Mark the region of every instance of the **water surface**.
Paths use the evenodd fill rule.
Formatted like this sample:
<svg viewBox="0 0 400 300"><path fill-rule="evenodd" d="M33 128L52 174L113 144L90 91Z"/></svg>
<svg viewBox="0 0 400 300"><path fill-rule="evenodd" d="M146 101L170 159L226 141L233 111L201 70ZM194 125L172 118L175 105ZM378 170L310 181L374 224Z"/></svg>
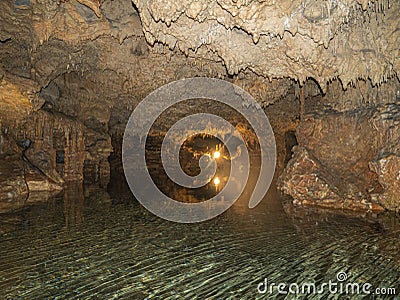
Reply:
<svg viewBox="0 0 400 300"><path fill-rule="evenodd" d="M395 296L347 295L331 294L327 289L321 294L301 295L270 293L260 294L258 290L259 284L267 279L269 283L293 283L314 282L317 286L330 280L338 282L336 277L339 272L346 272L347 282L368 283L375 287L393 287L400 291L400 226L395 217L357 216L319 212L312 209L296 208L289 203L282 205L282 199L273 189L260 205L251 210L240 202L221 216L205 222L196 224L181 224L169 222L152 215L135 201L128 190L115 188L108 194L99 189L82 188L76 186L50 201L33 205L17 213L0 216L0 299L234 299L395 299Z"/></svg>

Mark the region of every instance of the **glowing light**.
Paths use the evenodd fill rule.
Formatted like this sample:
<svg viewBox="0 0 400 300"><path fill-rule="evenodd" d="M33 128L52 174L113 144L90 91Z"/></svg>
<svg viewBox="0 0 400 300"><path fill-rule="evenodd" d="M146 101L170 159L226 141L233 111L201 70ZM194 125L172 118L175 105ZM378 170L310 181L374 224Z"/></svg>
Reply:
<svg viewBox="0 0 400 300"><path fill-rule="evenodd" d="M215 177L213 181L216 186L220 184L220 179L217 177Z"/></svg>
<svg viewBox="0 0 400 300"><path fill-rule="evenodd" d="M221 155L222 154L218 151L215 151L213 154L214 159L218 159Z"/></svg>

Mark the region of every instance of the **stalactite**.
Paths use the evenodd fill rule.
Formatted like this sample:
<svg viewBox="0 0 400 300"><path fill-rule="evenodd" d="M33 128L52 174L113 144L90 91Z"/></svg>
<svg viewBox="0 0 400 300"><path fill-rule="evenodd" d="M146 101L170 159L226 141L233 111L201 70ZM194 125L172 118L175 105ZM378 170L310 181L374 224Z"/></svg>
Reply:
<svg viewBox="0 0 400 300"><path fill-rule="evenodd" d="M85 144L83 135L84 129L82 125L76 121L72 120L60 115L41 111L32 117L25 126L24 135L34 142L32 148L28 150L27 154L32 163L36 166L53 181L58 182L62 180L83 180L83 166L85 155ZM64 145L64 165L62 174L57 173L56 150L56 144ZM55 139L55 133L61 132L62 141Z"/></svg>
<svg viewBox="0 0 400 300"><path fill-rule="evenodd" d="M300 120L304 120L305 112L305 99L304 90L305 86L303 86L302 88L301 86L300 97Z"/></svg>
<svg viewBox="0 0 400 300"><path fill-rule="evenodd" d="M72 126L68 126L65 130L66 145L64 151L65 151L64 178L67 180L83 180L83 167L85 155L85 145L84 143L82 126L76 124L72 124Z"/></svg>

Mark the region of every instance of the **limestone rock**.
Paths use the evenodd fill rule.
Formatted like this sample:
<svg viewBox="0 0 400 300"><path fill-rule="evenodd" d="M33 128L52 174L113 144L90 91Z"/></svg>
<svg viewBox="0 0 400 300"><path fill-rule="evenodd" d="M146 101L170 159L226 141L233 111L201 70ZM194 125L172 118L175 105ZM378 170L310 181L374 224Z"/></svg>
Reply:
<svg viewBox="0 0 400 300"><path fill-rule="evenodd" d="M127 120L134 107L154 89L178 79L202 76L224 79L244 88L270 113L278 144L279 170L283 168L285 156L285 135L288 130L293 131L301 118L297 137L302 150L294 156L300 165L288 169L295 173L303 190L297 188L295 195L304 202L330 198L381 203L378 195L387 195L391 185L386 185L387 175L380 177L382 171L369 166L370 162L378 162L381 158L399 154L399 127L398 108L400 97L399 69L400 31L400 1L340 0L336 1L310 0L283 1L223 0L194 1L190 0L167 1L153 0L48 0L22 1L4 0L0 11L0 121L2 127L0 138L0 159L3 163L9 156L16 160L15 182L24 196L25 177L33 175L44 180L37 185L49 187L45 180L61 185L63 181L74 180L100 183L103 187L107 185L111 171L108 157L115 147L113 167L121 168L119 148ZM33 144L24 153L20 143L29 139ZM308 187L318 177L315 195ZM23 153L34 167L23 161ZM290 113L282 112L287 107Z"/></svg>
<svg viewBox="0 0 400 300"><path fill-rule="evenodd" d="M287 194L291 195L295 199L301 202L305 200L316 201L337 202L341 200L341 197L327 181L321 173L323 170L321 164L315 158L311 157L308 151L304 147L298 146L293 149L294 154L280 178L281 189Z"/></svg>
<svg viewBox="0 0 400 300"><path fill-rule="evenodd" d="M9 74L6 73L0 81L0 119L2 122L3 126L11 127L16 126L24 120L31 113L38 110L44 104L44 100L39 97L40 86L34 81Z"/></svg>
<svg viewBox="0 0 400 300"><path fill-rule="evenodd" d="M400 34L398 28L400 20L398 15L400 3L396 1L388 3L380 1L368 1L343 0L331 2L306 0L288 1L241 1L219 0L198 1L184 0L169 2L154 0L133 0L140 14L146 38L150 44L159 43L165 44L172 49L176 48L188 55L199 57L222 58L229 74L237 74L242 70L248 68L260 75L277 78L289 77L304 83L307 77L315 78L324 89L328 81L339 77L344 86L361 78L370 78L373 84L381 83L393 75L399 73L400 63L398 54Z"/></svg>
<svg viewBox="0 0 400 300"><path fill-rule="evenodd" d="M25 179L28 186L29 192L32 199L31 194L35 192L52 191L58 191L62 190L62 186L61 186L57 184L49 178L38 174L28 174L30 175L26 175Z"/></svg>
<svg viewBox="0 0 400 300"><path fill-rule="evenodd" d="M294 154L292 159L289 163L279 179L278 185L281 190L294 198L293 204L303 206L315 206L327 208L350 210L358 210L378 212L384 210L382 206L365 199L353 199L349 197L350 195L344 196L341 191L332 183L333 178L329 170L323 167L319 161L308 152L305 148L298 146L294 148Z"/></svg>
<svg viewBox="0 0 400 300"><path fill-rule="evenodd" d="M398 155L390 154L387 156L379 159L370 163L370 167L378 174L380 183L385 189L384 193L378 195L378 200L383 206L395 211L400 211L400 156Z"/></svg>
<svg viewBox="0 0 400 300"><path fill-rule="evenodd" d="M391 210L397 210L400 204L399 191L400 168L398 154L400 150L400 127L396 125L400 117L400 105L396 103L381 104L373 108L340 113L329 111L318 114L308 115L302 120L297 128L296 135L299 145L284 172L280 178L279 185L284 192L303 204L312 203L323 205L328 202L332 202L332 207L343 202L347 208L361 206L357 203L369 206L372 209L378 209L380 205Z"/></svg>

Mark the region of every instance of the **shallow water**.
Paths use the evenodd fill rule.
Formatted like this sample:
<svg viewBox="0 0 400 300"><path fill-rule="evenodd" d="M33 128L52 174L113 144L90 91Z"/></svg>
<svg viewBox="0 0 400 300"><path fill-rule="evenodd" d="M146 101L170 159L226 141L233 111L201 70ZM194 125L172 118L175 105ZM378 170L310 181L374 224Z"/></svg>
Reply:
<svg viewBox="0 0 400 300"><path fill-rule="evenodd" d="M282 199L272 190L260 205L251 210L239 203L217 218L199 224L177 224L156 217L140 206L126 189L113 189L109 195L97 189L82 189L77 186L70 189L65 194L44 203L34 205L15 214L0 215L0 299L235 299L396 299L396 296L348 295L330 292L328 288L321 289L321 294L296 295L292 294L280 294L275 290L261 294L258 290L265 289L261 282L293 284L314 283L317 288L330 281L338 283L337 274L344 271L348 277L343 283L371 284L369 291L374 292L376 288L396 288L397 298L400 291L400 228L397 220L392 217L387 218L352 216L319 212L311 209L295 208L287 203L282 207Z"/></svg>

